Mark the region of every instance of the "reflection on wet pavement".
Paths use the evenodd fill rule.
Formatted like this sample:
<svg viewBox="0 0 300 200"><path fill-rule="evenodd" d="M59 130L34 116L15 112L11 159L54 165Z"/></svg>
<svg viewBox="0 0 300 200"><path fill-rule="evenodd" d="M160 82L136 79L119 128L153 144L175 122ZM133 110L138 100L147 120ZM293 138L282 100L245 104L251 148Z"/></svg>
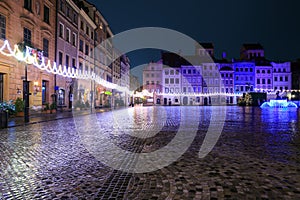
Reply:
<svg viewBox="0 0 300 200"><path fill-rule="evenodd" d="M272 110L248 107L227 107L226 119L222 134L212 152L202 159L197 156L210 123L211 113L216 107L171 107L141 107L131 108L93 115L82 116L26 126L22 126L0 131L0 199L300 199L300 157L299 110L276 109ZM190 147L179 159L168 166L153 172L137 174L114 170L95 158L85 145L80 134L84 133L97 134L110 138L118 147L131 152L144 153L152 152L169 144L175 136L183 120L190 124L194 128L195 122L199 122L196 136ZM200 114L192 117L188 114L196 110ZM111 153L105 149L101 152Z"/></svg>

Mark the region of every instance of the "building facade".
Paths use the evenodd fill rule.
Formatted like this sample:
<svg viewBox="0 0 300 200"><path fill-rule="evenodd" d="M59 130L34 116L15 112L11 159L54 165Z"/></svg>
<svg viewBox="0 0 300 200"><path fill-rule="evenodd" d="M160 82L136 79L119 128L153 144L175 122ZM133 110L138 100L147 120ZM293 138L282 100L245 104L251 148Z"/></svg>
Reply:
<svg viewBox="0 0 300 200"><path fill-rule="evenodd" d="M24 57L25 52L38 57L39 60L42 56L52 61L55 59L55 30L56 8L56 1L54 0L31 1L27 0L20 1L0 1L0 15L1 25L0 46L4 45L5 40L7 40L13 49L13 45L18 44L19 50L23 52ZM52 101L51 96L54 92L54 75L45 71L42 71L33 65L17 59L13 57L8 57L0 53L0 101L14 100L18 97L25 99L27 87L28 89L29 100L26 106L35 109L41 109L43 104L43 103Z"/></svg>
<svg viewBox="0 0 300 200"><path fill-rule="evenodd" d="M275 91L279 91L290 90L292 89L292 83L291 62L287 62L279 63L271 62L271 64L273 68L273 78L272 76L273 82L273 88L271 88Z"/></svg>
<svg viewBox="0 0 300 200"><path fill-rule="evenodd" d="M78 29L78 24L79 14L80 10L74 2L70 0L59 0L58 3L57 17L57 21L56 40L56 51L55 58L57 65L65 66L67 69L72 68L76 68L78 65L78 38L79 34ZM60 76L55 75L55 92L57 100L57 107L66 107L71 109L73 105L73 92L74 84L75 80L71 78L67 78Z"/></svg>

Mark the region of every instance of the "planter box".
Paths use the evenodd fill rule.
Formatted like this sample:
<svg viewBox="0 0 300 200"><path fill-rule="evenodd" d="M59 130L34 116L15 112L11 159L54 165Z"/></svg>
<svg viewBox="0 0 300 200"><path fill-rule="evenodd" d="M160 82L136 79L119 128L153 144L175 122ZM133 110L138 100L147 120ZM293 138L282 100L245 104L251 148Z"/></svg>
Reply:
<svg viewBox="0 0 300 200"><path fill-rule="evenodd" d="M24 117L24 112L17 112L16 115L18 117Z"/></svg>
<svg viewBox="0 0 300 200"><path fill-rule="evenodd" d="M7 128L8 126L8 115L9 117L8 112L3 111L5 112L0 112L0 128Z"/></svg>

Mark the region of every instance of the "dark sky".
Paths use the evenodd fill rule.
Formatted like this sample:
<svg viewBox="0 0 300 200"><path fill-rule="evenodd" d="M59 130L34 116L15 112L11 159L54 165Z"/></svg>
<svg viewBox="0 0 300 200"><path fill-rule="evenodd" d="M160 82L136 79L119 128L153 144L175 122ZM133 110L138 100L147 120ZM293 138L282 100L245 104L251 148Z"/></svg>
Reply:
<svg viewBox="0 0 300 200"><path fill-rule="evenodd" d="M215 53L216 57L221 57L223 51L227 51L227 58L238 58L240 46L244 43L260 43L264 46L266 57L272 60L294 60L300 57L300 1L296 0L179 0L129 0L125 1L115 0L88 0L92 3L96 5L108 22L114 34L131 29L141 27L160 27L172 29L183 33L198 41L205 42L213 42L215 47ZM140 50L128 54L131 60L132 66L147 63L160 57L158 51L150 50Z"/></svg>

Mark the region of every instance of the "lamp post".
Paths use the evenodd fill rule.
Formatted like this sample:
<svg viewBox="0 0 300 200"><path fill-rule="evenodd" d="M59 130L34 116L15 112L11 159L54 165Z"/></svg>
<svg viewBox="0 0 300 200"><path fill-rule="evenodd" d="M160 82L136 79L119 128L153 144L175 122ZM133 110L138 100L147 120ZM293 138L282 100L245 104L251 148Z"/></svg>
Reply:
<svg viewBox="0 0 300 200"><path fill-rule="evenodd" d="M23 82L23 98L25 102L24 111L24 122L27 123L29 122L29 94L30 96L29 91L29 84L27 78L27 63L25 63L25 80Z"/></svg>

